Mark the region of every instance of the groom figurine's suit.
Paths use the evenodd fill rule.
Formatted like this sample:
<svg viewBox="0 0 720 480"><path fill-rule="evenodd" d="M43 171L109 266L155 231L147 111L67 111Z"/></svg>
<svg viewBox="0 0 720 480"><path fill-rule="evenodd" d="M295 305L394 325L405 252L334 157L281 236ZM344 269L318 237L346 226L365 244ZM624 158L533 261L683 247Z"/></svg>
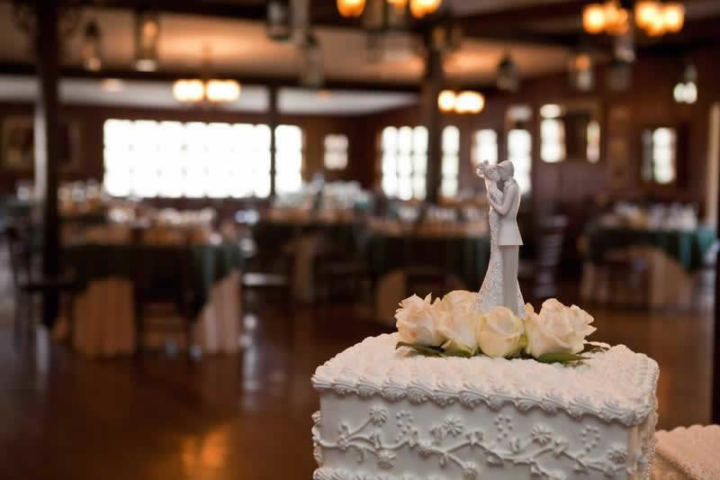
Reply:
<svg viewBox="0 0 720 480"><path fill-rule="evenodd" d="M517 288L518 274L519 248L523 243L517 223L517 218L521 197L519 187L513 177L514 173L514 168L512 163L508 161L500 162L501 179L504 183L502 204L490 201L491 205L500 216L500 223L498 235L498 244L502 258L503 304L512 310L516 302L518 292ZM522 311L514 313L521 315Z"/></svg>

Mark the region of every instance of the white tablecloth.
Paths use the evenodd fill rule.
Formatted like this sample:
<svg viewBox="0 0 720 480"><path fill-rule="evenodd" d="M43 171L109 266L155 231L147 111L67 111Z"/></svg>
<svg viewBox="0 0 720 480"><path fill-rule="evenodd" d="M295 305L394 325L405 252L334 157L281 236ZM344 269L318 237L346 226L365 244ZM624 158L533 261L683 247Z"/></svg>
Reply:
<svg viewBox="0 0 720 480"><path fill-rule="evenodd" d="M132 282L121 278L109 278L101 280L93 281L83 293L76 298L72 344L77 351L89 357L109 357L135 353L137 343ZM193 330L193 344L200 347L204 354L227 353L236 353L239 349L240 321L240 276L238 272L234 272L215 284L212 289L207 303L199 314ZM152 345L162 344L164 336L152 333L152 318L146 320L150 326L145 343ZM67 320L63 318L58 321L55 330L55 337L64 337L69 330ZM184 336L180 335L177 339L184 343ZM182 322L181 318L173 321Z"/></svg>
<svg viewBox="0 0 720 480"><path fill-rule="evenodd" d="M649 283L647 295L650 306L654 308L672 306L687 308L691 307L693 295L694 276L685 270L679 262L660 249L652 247L633 247L626 250L613 252L614 254L646 259L649 266ZM628 292L610 292L608 282L609 273L604 267L585 261L581 286L581 296L585 301L606 302L611 299L615 302L630 303L639 300L628 296Z"/></svg>

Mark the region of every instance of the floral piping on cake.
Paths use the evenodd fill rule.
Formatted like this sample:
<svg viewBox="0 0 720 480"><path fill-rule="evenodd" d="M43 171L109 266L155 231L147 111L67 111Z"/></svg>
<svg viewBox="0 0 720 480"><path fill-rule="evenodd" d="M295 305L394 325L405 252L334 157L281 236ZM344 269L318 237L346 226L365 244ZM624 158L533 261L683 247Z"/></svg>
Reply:
<svg viewBox="0 0 720 480"><path fill-rule="evenodd" d="M461 419L450 414L440 424L434 425L426 435L422 435L415 425L412 414L401 410L394 415L398 432L394 439L384 438L381 428L389 419L389 411L382 407L376 406L371 408L365 421L354 428L345 423L339 424L337 440L331 441L322 438L320 432L322 420L318 411L313 417L315 424L312 430L315 456L319 466L323 467L322 450L334 450L355 454L357 462L361 464L372 458L380 469L390 471L395 467L396 452L404 448L414 451L422 458L436 458L441 468L454 467L460 472L463 480L479 480L483 468L501 467L505 465L526 466L534 477L549 480L561 480L573 477L567 471L547 468L548 459L562 459L570 461L574 474L586 474L592 471L600 472L610 479L622 472L632 474L646 470L648 461L643 455L629 456L624 445L613 444L604 452L598 451L600 436L598 427L587 425L582 428L579 448L571 447L567 438L555 433L550 427L544 424L536 424L530 432L516 432L512 418L504 414L498 415L494 421L495 431L491 432L466 427ZM379 475L368 476L320 467L315 474L315 480L396 479L414 478L406 475L396 477ZM473 460L466 460L460 453L461 449L473 453Z"/></svg>

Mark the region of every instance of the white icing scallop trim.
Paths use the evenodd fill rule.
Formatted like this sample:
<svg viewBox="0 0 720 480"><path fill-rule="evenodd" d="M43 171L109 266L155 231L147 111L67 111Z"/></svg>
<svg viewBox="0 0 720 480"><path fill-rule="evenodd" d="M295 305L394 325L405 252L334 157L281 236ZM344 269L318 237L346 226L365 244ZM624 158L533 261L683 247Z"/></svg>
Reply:
<svg viewBox="0 0 720 480"><path fill-rule="evenodd" d="M331 392L341 396L354 395L364 398L377 396L393 403L405 399L414 404L431 402L441 407L456 403L472 409L482 404L495 411L510 403L521 412L536 408L552 414L562 411L576 419L586 415L599 418L607 422L617 421L626 426L641 425L655 410L655 394L659 370L656 362L644 355L635 353L623 346L615 346L606 352L591 354L591 358L584 366L574 367L541 364L532 360L510 360L484 357L462 358L435 358L404 355L395 351L396 334L371 337L341 353L317 369L312 379L313 387L320 392Z"/></svg>

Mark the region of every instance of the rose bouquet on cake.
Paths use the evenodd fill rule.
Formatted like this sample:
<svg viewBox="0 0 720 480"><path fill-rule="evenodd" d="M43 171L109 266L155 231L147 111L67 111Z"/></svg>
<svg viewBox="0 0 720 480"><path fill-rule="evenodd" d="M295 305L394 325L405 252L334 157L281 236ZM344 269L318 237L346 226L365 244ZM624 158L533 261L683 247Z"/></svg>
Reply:
<svg viewBox="0 0 720 480"><path fill-rule="evenodd" d="M414 295L402 301L395 315L400 339L396 348L407 347L422 355L441 356L466 356L484 355L489 357L522 358L533 359L543 363L570 363L585 360L583 354L605 349L600 345L588 343L584 340L597 329L592 327L593 317L575 305L567 307L555 299L546 300L542 305L540 312L536 313L530 303L525 306L525 317L521 318L506 307L498 306L485 313L476 307L477 293L465 291L454 291L433 302L430 294L423 299Z"/></svg>

